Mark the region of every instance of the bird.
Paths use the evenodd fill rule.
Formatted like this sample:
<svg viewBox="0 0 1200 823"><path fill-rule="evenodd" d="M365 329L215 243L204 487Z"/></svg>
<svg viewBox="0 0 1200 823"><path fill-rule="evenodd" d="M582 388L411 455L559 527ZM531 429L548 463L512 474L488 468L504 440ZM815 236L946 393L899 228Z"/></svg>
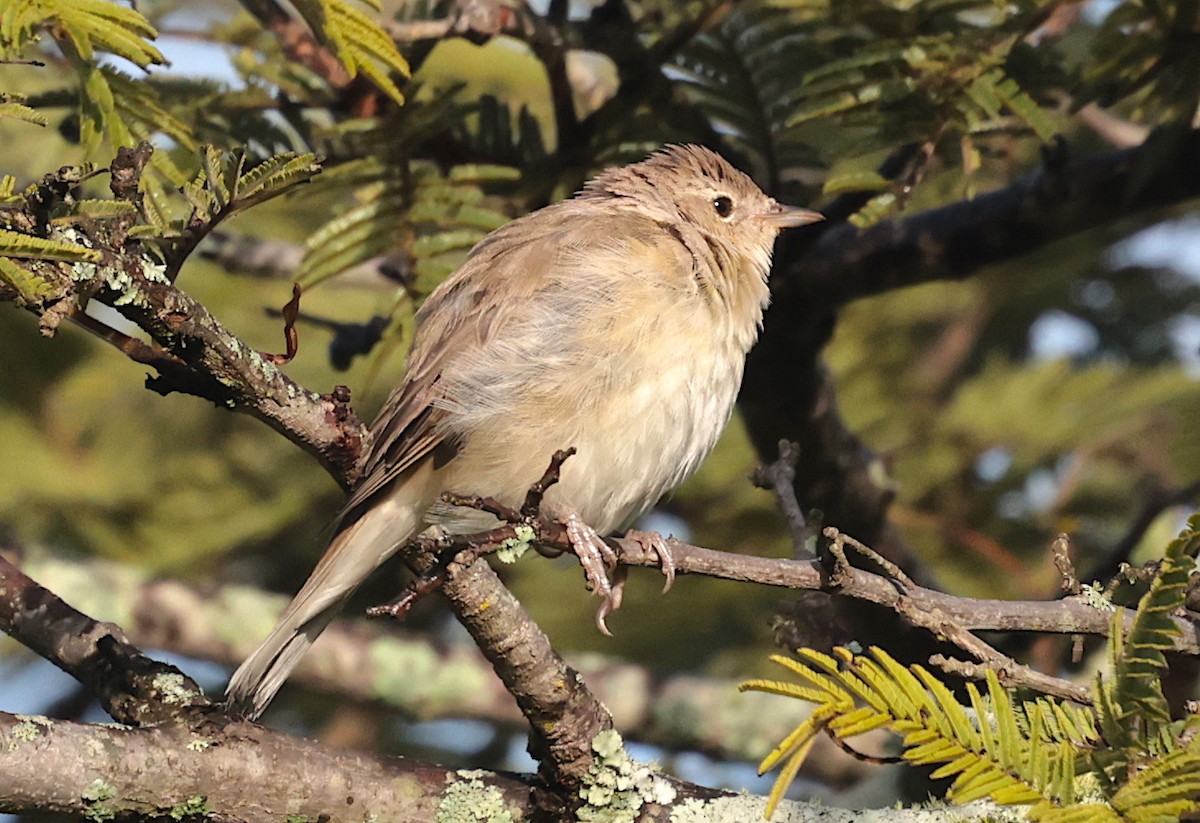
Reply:
<svg viewBox="0 0 1200 823"><path fill-rule="evenodd" d="M560 481L546 492L542 511L562 521L594 591L606 598L596 622L619 604L620 593L602 574L612 553L601 538L630 525L693 472L710 452L732 414L747 355L758 335L769 298L768 277L775 238L781 230L823 220L819 212L778 203L716 152L701 145L668 145L639 162L603 170L571 198L543 207L494 230L474 246L461 266L428 295L418 312L406 373L371 425L359 482L349 496L324 554L271 633L234 673L227 689L227 709L240 716L258 718L309 647L366 576L435 519L452 531L474 531L479 512L448 511L440 497L448 492L488 496L517 507L557 450L573 447L576 455L562 465ZM670 558L662 538L650 537L670 581Z"/></svg>

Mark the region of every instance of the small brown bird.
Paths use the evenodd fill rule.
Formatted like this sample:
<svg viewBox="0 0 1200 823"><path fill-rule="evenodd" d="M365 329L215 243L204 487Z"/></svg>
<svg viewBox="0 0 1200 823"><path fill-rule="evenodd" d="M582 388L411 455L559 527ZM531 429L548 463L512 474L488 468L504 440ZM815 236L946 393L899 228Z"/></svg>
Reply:
<svg viewBox="0 0 1200 823"><path fill-rule="evenodd" d="M442 493L449 491L490 496L515 506L544 471L554 450L574 446L577 451L545 498L545 510L563 520L595 591L606 598L598 623L619 599L604 576L602 536L631 523L696 469L713 447L730 416L741 381L746 353L756 339L768 297L767 277L775 238L781 229L824 219L815 211L780 205L713 151L695 145L667 147L639 163L603 171L574 197L515 220L482 239L462 266L433 292L420 309L406 379L392 394L373 424L361 481L343 509L337 533L312 574L265 641L235 672L227 691L232 710L258 717L314 640L365 577L425 526ZM453 530L474 530L473 512L450 525ZM657 547L669 573L669 558L660 542Z"/></svg>

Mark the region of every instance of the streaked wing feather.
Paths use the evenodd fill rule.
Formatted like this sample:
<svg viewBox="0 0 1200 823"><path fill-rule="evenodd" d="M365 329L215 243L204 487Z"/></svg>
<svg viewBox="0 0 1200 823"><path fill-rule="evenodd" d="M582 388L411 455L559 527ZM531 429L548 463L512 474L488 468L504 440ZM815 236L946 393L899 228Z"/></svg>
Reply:
<svg viewBox="0 0 1200 823"><path fill-rule="evenodd" d="M572 222L563 220L561 211L578 207L573 201L565 201L514 221L485 238L472 251L463 265L428 297L417 316L417 327L405 379L386 401L371 428L371 445L363 467L363 477L343 508L343 519L357 510L398 477L455 435L447 426L450 413L436 405L441 395L438 384L444 366L449 358L468 356L481 347L550 279L557 249L566 241Z"/></svg>

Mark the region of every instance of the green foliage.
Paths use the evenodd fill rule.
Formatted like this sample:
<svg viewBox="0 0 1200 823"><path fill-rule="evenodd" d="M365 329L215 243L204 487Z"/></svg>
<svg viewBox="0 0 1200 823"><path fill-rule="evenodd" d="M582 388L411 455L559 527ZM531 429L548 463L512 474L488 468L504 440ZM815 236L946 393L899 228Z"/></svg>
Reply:
<svg viewBox="0 0 1200 823"><path fill-rule="evenodd" d="M788 735L760 764L760 774L784 763L770 797L767 814L774 810L822 731L843 740L884 726L902 737L905 760L917 765L938 765L931 778L954 778L946 797L960 804L987 797L1000 804L1031 804L1030 819L1041 821L1169 821L1200 810L1200 747L1184 722L1172 722L1161 684L1167 665L1162 651L1171 648L1180 629L1171 617L1182 605L1200 546L1200 515L1195 515L1178 538L1169 545L1148 592L1142 597L1127 633L1123 633L1124 610L1116 610L1108 644L1111 678L1096 675L1094 709L1047 697L1016 702L991 669L986 673L987 693L968 682L969 710L936 675L919 665L903 666L879 647L859 655L838 646L832 656L810 649L797 649L799 660L772 656L801 682L751 680L740 687L815 703L811 716Z"/></svg>
<svg viewBox="0 0 1200 823"><path fill-rule="evenodd" d="M132 77L115 67L98 62L100 51L128 61L142 69L166 63L154 42L158 31L139 11L108 0L15 0L0 13L0 58L17 59L50 32L60 52L78 76L79 138L91 158L100 158L160 135L190 153L199 149L198 131L213 122L184 86ZM319 39L329 47L351 78L363 74L399 104L404 97L390 75L408 76L408 65L393 42L373 20L344 0L311 0L296 5ZM191 174L176 164L168 152L158 152L152 157L153 169L169 184L177 187L186 184ZM10 95L0 95L0 115L45 124L44 116ZM240 142L232 139L237 132L238 107L245 104L234 96L222 101L234 107L219 133L219 144L232 149ZM150 180L147 185L161 189L162 181ZM209 140L218 135L207 129ZM194 122L207 116L209 122Z"/></svg>
<svg viewBox="0 0 1200 823"><path fill-rule="evenodd" d="M507 167L484 165L457 166L444 175L431 164L393 165L370 157L344 164L326 175L322 185L344 189L356 185L354 204L311 236L306 244L307 252L298 275L301 284L312 285L386 251L402 249L409 253L416 276L438 280L450 271L463 253L490 231L508 222L507 216L486 206L479 184L514 180L519 172Z"/></svg>
<svg viewBox="0 0 1200 823"><path fill-rule="evenodd" d="M888 190L866 202L852 219L859 226L874 224L902 209L912 184L924 173L919 166L910 167L905 177L891 182L860 167L880 152L906 142L933 147L944 144L964 160L975 156L977 139L1027 130L1042 142L1050 139L1061 126L1006 67L1024 32L1040 17L1042 4L1031 2L988 7L977 3L950 4L930 1L895 4L875 1L835 10L826 4L756 2L740 5L715 31L698 36L667 69L714 125L734 154L746 156L774 189L788 169L816 162L832 163L824 192ZM816 148L825 144L836 134L835 157ZM978 166L964 161L963 174L969 177Z"/></svg>
<svg viewBox="0 0 1200 823"><path fill-rule="evenodd" d="M32 259L59 260L71 262L98 262L101 258L99 252L69 241L44 238L0 228L0 257Z"/></svg>
<svg viewBox="0 0 1200 823"><path fill-rule="evenodd" d="M143 69L166 62L152 42L157 36L157 31L143 15L135 9L106 0L15 0L0 15L0 56L16 59L45 33L52 34L59 49L78 76L81 143L95 156L100 153L102 141L107 140L112 149L133 145L159 129L178 141L187 141L186 130L179 127L141 86L116 69L97 63L98 52L105 52L128 61ZM159 161L161 171L168 175L176 171L163 155Z"/></svg>
<svg viewBox="0 0 1200 823"><path fill-rule="evenodd" d="M36 125L45 126L47 121L44 115L27 106L22 102L26 99L24 95L8 93L0 93L0 118L6 117L24 121Z"/></svg>
<svg viewBox="0 0 1200 823"><path fill-rule="evenodd" d="M1128 100L1135 118L1186 123L1194 120L1200 100L1195 80L1200 74L1200 53L1193 44L1197 22L1195 5L1184 2L1153 3L1119 3L1106 17L1090 46L1092 60L1085 65L1082 75L1085 93L1108 106L1121 99Z"/></svg>
<svg viewBox="0 0 1200 823"><path fill-rule="evenodd" d="M196 177L182 186L181 193L191 207L188 218L168 223L163 212L154 206L144 211L154 226L163 235L186 232L196 241L223 220L256 205L289 192L297 186L309 182L321 169L312 153L298 154L286 153L268 158L247 169L248 158L245 149L223 152L212 146L204 146L201 155L201 168Z"/></svg>
<svg viewBox="0 0 1200 823"><path fill-rule="evenodd" d="M322 42L331 49L352 78L361 73L398 103L404 103L404 96L388 74L409 75L409 67L393 40L374 21L345 0L297 0L294 5ZM364 0L376 12L380 11L378 0Z"/></svg>
<svg viewBox="0 0 1200 823"><path fill-rule="evenodd" d="M1195 570L1197 553L1200 549L1200 516L1193 516L1184 532L1168 545L1149 590L1142 598L1133 622L1125 634L1121 611L1114 613L1108 649L1111 681L1098 676L1094 691L1099 725L1111 748L1093 753L1092 759L1106 787L1112 790L1121 788L1138 752L1143 750L1171 756L1181 749L1172 731L1169 709L1160 683L1167 667L1163 651L1169 649L1181 631L1172 618L1183 602L1190 574ZM1200 774L1187 785L1195 793L1200 792ZM1194 769L1200 766L1200 752L1189 761Z"/></svg>
<svg viewBox="0 0 1200 823"><path fill-rule="evenodd" d="M149 41L157 36L156 30L144 16L135 9L104 0L13 0L0 13L0 47L5 58L16 58L25 46L39 38L43 32L49 32L81 62L93 61L96 51L105 51L128 60L142 68L164 62L162 55Z"/></svg>
<svg viewBox="0 0 1200 823"><path fill-rule="evenodd" d="M721 25L694 38L664 69L715 128L719 129L731 153L745 160L769 190L777 190L783 170L814 162L818 155L801 133L787 124L796 89L777 80L788 73L813 69L817 65L809 61L805 49L799 48L803 23L813 19L813 13L804 9L777 10L765 4L753 4L730 15Z"/></svg>

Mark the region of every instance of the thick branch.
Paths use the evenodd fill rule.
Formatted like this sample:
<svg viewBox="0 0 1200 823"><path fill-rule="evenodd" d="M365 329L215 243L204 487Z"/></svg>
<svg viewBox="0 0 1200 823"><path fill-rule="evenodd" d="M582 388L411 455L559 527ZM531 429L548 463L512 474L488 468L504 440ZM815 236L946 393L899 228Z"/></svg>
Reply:
<svg viewBox="0 0 1200 823"><path fill-rule="evenodd" d="M0 813L60 812L92 820L162 818L273 823L284 819L352 823L364 821L554 819L539 815L529 785L518 777L479 770L450 770L398 757L333 751L321 745L245 723L216 726L172 724L145 729L124 729L0 713ZM986 802L935 810L924 809L838 810L822 805L783 801L773 818L774 823L824 823L927 823L944 820L994 820L999 808ZM689 819L750 823L763 820L764 797L699 797L689 784L675 782L676 795L672 805L643 804L637 822L666 821L673 811L686 811ZM588 809L595 819L635 819L604 805Z"/></svg>
<svg viewBox="0 0 1200 823"><path fill-rule="evenodd" d="M1087 159L1067 166L1048 167L1002 189L899 220L891 220L861 231L847 222L830 227L814 245L783 249L773 284L773 319L811 314L813 302L827 309L864 297L935 280L961 280L978 274L983 268L1014 259L1065 238L1138 213L1176 204L1200 196L1200 130L1160 132L1138 147Z"/></svg>
<svg viewBox="0 0 1200 823"><path fill-rule="evenodd" d="M138 726L157 723L177 716L181 709L208 707L210 703L198 686L175 667L152 660L131 644L120 627L109 623L99 623L74 608L24 574L0 555L0 629L77 679L117 722Z"/></svg>
<svg viewBox="0 0 1200 823"><path fill-rule="evenodd" d="M0 713L0 772L6 776L0 789L0 812L62 812L98 821L118 817L143 819L207 817L216 820L274 823L286 819L343 821L384 820L435 820L480 807L521 820L532 810L528 785L518 778L483 772L462 773L401 758L334 751L318 744L249 724L167 724L145 729L114 728Z"/></svg>
<svg viewBox="0 0 1200 823"><path fill-rule="evenodd" d="M515 730L528 728L517 705L473 643L445 644L380 620L336 619L296 668L290 682L342 698L383 703L416 720L472 718ZM91 606L100 620L123 616L130 640L141 647L165 650L234 667L254 649L258 639L274 625L290 598L235 584L201 591L176 580L155 580L143 571L107 561L74 562L48 556L25 560L24 568L69 602L92 603L97 587L105 593L104 601ZM568 660L611 714L623 737L673 750L701 751L721 759L756 761L809 714L809 705L752 692L737 695L737 681L684 675L657 678L644 667L603 655L589 654ZM839 786L863 774L862 764L835 754L827 738L821 737L805 771L808 776ZM412 671L425 672L421 678L410 677ZM738 735L726 733L735 725Z"/></svg>
<svg viewBox="0 0 1200 823"><path fill-rule="evenodd" d="M598 733L614 726L611 715L589 690L578 673L557 654L546 635L482 558L465 568L452 565L442 590L456 614L516 701L531 727L530 750L539 763L548 785L575 787L581 783L593 761L592 743ZM428 572L432 558L425 554L412 565L418 573Z"/></svg>

